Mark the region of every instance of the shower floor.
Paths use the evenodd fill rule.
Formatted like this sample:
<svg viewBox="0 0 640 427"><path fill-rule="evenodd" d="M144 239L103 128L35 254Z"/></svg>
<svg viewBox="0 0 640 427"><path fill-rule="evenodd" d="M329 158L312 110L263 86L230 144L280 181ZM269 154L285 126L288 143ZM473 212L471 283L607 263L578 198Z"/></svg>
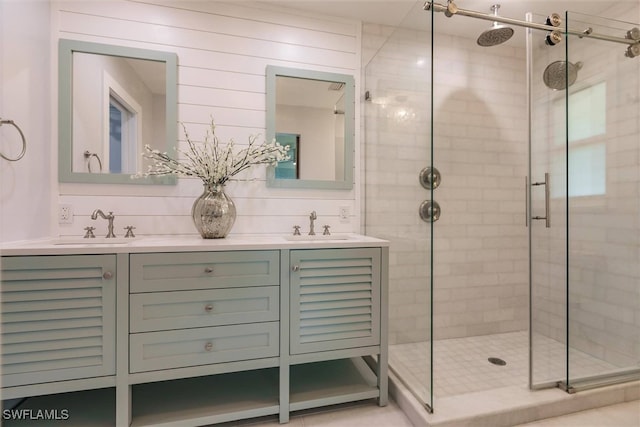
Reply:
<svg viewBox="0 0 640 427"><path fill-rule="evenodd" d="M440 398L511 386L527 386L529 367L529 342L528 331L516 332L454 339L438 340L434 342L434 395ZM428 401L428 363L429 347L428 342L407 343L389 346L390 367L398 377L424 401ZM565 348L562 343L543 337L536 337L534 344L534 355L535 379L544 378L541 382L562 378L565 371ZM587 376L615 370L615 366L582 352L571 350L571 377ZM496 357L505 361L506 365L502 366L494 365L488 361L488 357Z"/></svg>

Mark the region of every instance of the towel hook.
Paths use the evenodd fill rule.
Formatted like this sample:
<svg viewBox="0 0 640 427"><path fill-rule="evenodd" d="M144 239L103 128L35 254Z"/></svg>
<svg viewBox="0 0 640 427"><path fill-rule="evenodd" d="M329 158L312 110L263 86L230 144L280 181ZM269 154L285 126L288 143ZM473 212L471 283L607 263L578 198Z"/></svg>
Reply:
<svg viewBox="0 0 640 427"><path fill-rule="evenodd" d="M25 137L22 131L18 125L12 120L4 120L0 117L0 128L4 124L8 124L12 125L16 128L20 135L22 140L22 149L19 155L14 159L10 158L6 156L0 152L0 157L6 160L11 161L17 161L21 159L24 155L26 151L26 145L27 145Z"/></svg>

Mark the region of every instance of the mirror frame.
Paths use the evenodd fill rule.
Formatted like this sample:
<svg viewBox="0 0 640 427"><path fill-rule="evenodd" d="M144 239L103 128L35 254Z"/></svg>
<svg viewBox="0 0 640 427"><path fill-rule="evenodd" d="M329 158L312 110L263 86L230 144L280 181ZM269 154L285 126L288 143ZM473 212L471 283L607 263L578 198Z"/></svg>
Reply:
<svg viewBox="0 0 640 427"><path fill-rule="evenodd" d="M354 77L350 75L275 66L266 66L266 141L272 141L276 136L276 78L280 76L334 82L340 82L345 84L345 118L344 141L344 180L335 181L323 180L275 179L275 167L271 166L267 167L267 186L279 188L333 189L340 189L349 190L353 188L354 153L355 125L354 121L355 113L355 86Z"/></svg>
<svg viewBox="0 0 640 427"><path fill-rule="evenodd" d="M165 184L174 185L178 182L175 176L157 176L141 178L131 178L130 174L114 174L79 172L72 172L72 157L73 143L72 139L73 113L73 95L72 91L73 67L73 53L78 52L148 60L166 63L166 151L170 152L176 147L177 141L177 55L174 53L127 47L64 39L59 39L58 96L58 176L59 182L65 182L99 184Z"/></svg>

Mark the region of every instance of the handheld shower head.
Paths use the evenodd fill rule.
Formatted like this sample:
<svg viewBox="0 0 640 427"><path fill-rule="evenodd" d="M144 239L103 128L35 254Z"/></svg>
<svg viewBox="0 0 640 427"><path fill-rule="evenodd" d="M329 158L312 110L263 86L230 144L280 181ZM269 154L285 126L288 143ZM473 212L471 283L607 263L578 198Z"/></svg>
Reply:
<svg viewBox="0 0 640 427"><path fill-rule="evenodd" d="M477 44L484 47L494 46L505 42L511 38L514 33L513 29L497 22L494 22L491 28L481 33L477 40ZM491 8L494 16L498 16L498 9L500 8L500 4L494 4Z"/></svg>

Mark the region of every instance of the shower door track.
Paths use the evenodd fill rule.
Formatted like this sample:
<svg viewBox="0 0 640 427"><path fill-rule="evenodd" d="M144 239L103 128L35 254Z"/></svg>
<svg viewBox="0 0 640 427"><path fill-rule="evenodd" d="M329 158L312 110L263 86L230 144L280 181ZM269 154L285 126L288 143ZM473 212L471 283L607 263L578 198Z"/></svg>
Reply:
<svg viewBox="0 0 640 427"><path fill-rule="evenodd" d="M569 385L566 381L557 382L557 386L561 389L571 394L581 391L632 381L640 380L640 368L616 373L611 373L587 377L571 380Z"/></svg>
<svg viewBox="0 0 640 427"><path fill-rule="evenodd" d="M470 10L457 8L453 2L449 2L447 5L431 2L425 2L424 6L424 10L430 10L432 7L435 12L444 12L447 16L460 15L480 19L534 29L552 32L559 31L565 34L577 35L582 38L583 37L631 45L640 44L640 40L635 40L627 38L610 36L591 32L587 29L580 31L566 28L543 24L539 24L516 19L503 17Z"/></svg>

